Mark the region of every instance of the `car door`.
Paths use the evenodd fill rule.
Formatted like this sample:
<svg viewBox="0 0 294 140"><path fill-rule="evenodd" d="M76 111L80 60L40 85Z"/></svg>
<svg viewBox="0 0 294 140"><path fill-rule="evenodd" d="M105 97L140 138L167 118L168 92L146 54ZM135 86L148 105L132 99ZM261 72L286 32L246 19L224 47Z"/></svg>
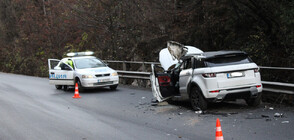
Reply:
<svg viewBox="0 0 294 140"><path fill-rule="evenodd" d="M55 85L74 85L74 71L72 67L65 63L60 61L61 60L53 59L48 59L49 75L49 83Z"/></svg>
<svg viewBox="0 0 294 140"><path fill-rule="evenodd" d="M151 77L151 84L153 95L159 102L163 101L172 97L178 94L178 90L175 86L176 82L173 76L172 72L157 72L158 66L155 66L153 63L151 66L152 70Z"/></svg>

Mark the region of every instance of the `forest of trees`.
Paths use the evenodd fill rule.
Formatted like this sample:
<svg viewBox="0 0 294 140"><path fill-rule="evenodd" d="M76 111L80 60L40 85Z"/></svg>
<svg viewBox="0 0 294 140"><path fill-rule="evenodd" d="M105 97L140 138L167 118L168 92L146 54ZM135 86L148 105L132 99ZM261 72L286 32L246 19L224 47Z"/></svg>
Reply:
<svg viewBox="0 0 294 140"><path fill-rule="evenodd" d="M56 58L60 59L68 52L89 50L94 51L96 56L102 59L113 60L146 61L158 61L158 54L161 49L166 47L166 41L173 40L183 44L195 46L204 51L225 50L242 50L247 52L258 65L265 66L294 67L294 48L293 44L294 34L294 0L224 0L220 1L216 0L1 0L0 3L0 71L38 76L47 76L48 73L47 58Z"/></svg>

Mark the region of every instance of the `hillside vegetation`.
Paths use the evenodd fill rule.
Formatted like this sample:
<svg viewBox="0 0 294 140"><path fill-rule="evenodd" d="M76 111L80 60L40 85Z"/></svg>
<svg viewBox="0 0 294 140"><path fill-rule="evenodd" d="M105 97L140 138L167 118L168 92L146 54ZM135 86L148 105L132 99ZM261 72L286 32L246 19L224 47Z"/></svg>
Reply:
<svg viewBox="0 0 294 140"><path fill-rule="evenodd" d="M0 41L1 45L0 52L0 71L38 76L47 76L48 72L47 63L47 58L62 58L66 52L90 50L95 52L96 56L102 59L113 60L158 61L158 53L162 48L166 47L166 42L170 40L181 42L183 44L195 46L205 51L222 50L242 50L247 52L258 65L271 66L294 67L294 49L293 45L294 33L294 1L290 0L224 0L220 1L214 0L0 0Z"/></svg>

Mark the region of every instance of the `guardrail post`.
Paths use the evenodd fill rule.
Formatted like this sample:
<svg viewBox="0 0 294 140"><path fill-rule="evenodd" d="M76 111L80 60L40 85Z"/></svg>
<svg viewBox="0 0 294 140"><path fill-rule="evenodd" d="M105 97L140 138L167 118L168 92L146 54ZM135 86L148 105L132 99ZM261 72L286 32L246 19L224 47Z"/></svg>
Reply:
<svg viewBox="0 0 294 140"><path fill-rule="evenodd" d="M143 62L142 65L142 71L145 72L146 72L145 62Z"/></svg>
<svg viewBox="0 0 294 140"><path fill-rule="evenodd" d="M126 71L127 70L126 66L126 62L124 60L123 63L123 71ZM126 78L123 78L123 84L126 84Z"/></svg>

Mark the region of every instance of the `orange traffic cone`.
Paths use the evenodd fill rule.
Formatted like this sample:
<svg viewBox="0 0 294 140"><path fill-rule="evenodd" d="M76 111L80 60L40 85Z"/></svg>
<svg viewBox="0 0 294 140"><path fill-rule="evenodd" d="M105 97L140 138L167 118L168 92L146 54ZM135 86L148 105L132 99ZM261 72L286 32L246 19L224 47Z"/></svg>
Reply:
<svg viewBox="0 0 294 140"><path fill-rule="evenodd" d="M215 140L224 140L221 128L221 124L220 123L219 118L217 118L216 123L216 135Z"/></svg>
<svg viewBox="0 0 294 140"><path fill-rule="evenodd" d="M76 82L75 88L75 92L73 97L71 98L81 98L81 96L79 96L78 84Z"/></svg>

